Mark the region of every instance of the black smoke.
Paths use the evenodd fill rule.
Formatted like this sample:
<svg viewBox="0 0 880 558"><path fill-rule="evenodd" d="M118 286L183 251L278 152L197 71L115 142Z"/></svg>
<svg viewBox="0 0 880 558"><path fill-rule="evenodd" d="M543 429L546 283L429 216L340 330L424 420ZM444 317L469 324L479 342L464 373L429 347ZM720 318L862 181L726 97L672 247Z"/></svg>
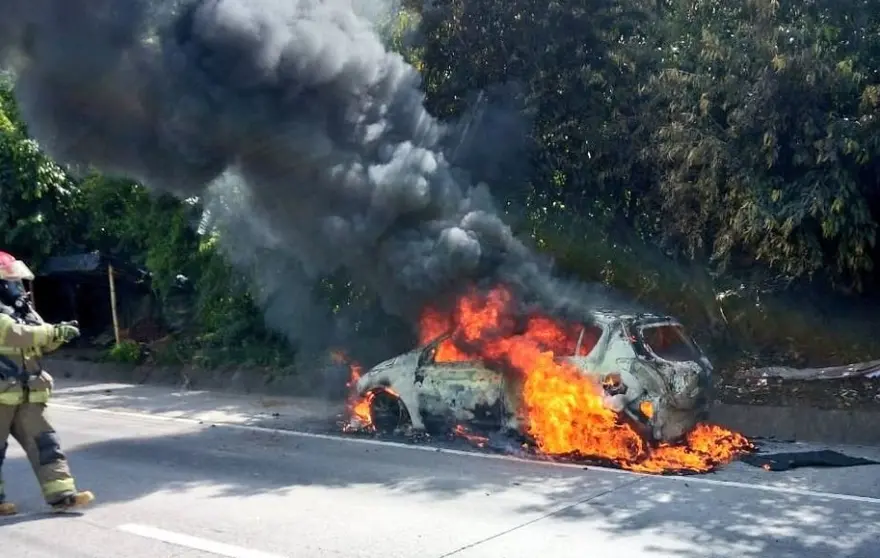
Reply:
<svg viewBox="0 0 880 558"><path fill-rule="evenodd" d="M586 288L553 277L551 263L514 236L485 185L475 183L476 177L497 180L504 174L503 155L523 129L508 111L488 111L474 134L460 123L443 124L426 111L418 73L398 55L385 49L372 25L342 0L0 0L0 56L17 74L16 93L30 131L56 160L134 178L154 190L203 199L212 211L232 262L254 273L270 323L300 340L336 329L345 323L307 296L317 280L340 272L379 296L381 311L410 321L424 304L470 283L507 282L525 304L537 304L551 312L581 319L602 294L587 296ZM492 184L496 199L505 197L505 184Z"/></svg>

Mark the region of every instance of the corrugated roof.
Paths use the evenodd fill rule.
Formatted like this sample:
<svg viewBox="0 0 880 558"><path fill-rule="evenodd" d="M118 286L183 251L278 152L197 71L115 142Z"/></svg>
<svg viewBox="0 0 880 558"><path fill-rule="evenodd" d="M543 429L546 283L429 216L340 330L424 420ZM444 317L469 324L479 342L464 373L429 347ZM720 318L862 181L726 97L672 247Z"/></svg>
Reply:
<svg viewBox="0 0 880 558"><path fill-rule="evenodd" d="M45 276L67 274L104 274L108 265L112 264L114 268L136 280L144 279L149 276L149 272L119 258L94 251L94 252L57 256L52 256L46 259L40 267L37 273L38 276Z"/></svg>

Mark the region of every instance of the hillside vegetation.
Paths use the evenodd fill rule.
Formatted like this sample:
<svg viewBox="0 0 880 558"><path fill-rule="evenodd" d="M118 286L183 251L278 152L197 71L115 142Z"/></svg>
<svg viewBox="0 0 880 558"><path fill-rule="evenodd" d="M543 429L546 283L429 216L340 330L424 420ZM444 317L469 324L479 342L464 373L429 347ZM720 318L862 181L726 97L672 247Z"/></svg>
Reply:
<svg viewBox="0 0 880 558"><path fill-rule="evenodd" d="M427 9L413 1L380 26L386 41L422 72L429 109L441 119L483 114L487 135L505 129L507 141L476 141L459 149L460 164L476 168L508 210L511 224L557 260L560 272L613 286L630 297L681 317L725 369L758 363L833 364L880 357L875 325L880 299L880 247L876 244L880 202L880 12L863 0L807 0L803 2L694 0L616 1L440 0ZM280 367L295 350L281 332L266 327L244 278L224 262L211 237L198 235L199 204L150 195L136 183L94 173L75 176L43 155L18 115L10 81L0 93L0 245L37 266L47 255L92 250L121 255L149 269L158 298L166 302L179 273L194 285L190 323L174 340L165 358L213 365L234 362ZM315 291L338 311L367 295L349 289L344 279L328 278ZM478 167L487 144L498 150L499 165ZM492 108L502 103L518 108L522 121ZM507 149L528 148L528 157L500 158Z"/></svg>

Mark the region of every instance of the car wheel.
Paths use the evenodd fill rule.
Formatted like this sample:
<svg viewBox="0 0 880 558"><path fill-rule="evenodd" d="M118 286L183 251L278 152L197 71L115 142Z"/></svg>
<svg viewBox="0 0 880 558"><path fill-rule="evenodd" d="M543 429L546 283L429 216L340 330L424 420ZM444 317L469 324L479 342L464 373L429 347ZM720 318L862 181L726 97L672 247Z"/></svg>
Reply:
<svg viewBox="0 0 880 558"><path fill-rule="evenodd" d="M376 431L380 433L392 433L397 429L407 425L409 421L409 417L406 408L398 397L384 390L379 390L371 400L370 405L371 420Z"/></svg>

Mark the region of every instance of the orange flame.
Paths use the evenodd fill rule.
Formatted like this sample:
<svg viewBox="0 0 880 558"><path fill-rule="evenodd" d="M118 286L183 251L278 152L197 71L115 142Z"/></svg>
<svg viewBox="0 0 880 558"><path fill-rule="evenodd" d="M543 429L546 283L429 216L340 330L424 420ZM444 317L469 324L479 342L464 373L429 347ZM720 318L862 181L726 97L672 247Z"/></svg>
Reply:
<svg viewBox="0 0 880 558"><path fill-rule="evenodd" d="M350 392L346 405L350 422L346 425L343 430L369 429L372 425L372 419L370 411L370 405L374 395L372 392L365 397L358 397L353 388L362 375L362 368L360 364L354 362L350 362L347 356L341 351L331 351L331 360L338 364L345 364L349 366L350 372L350 377L346 385Z"/></svg>
<svg viewBox="0 0 880 558"><path fill-rule="evenodd" d="M435 361L481 360L497 363L518 376L521 386L527 432L535 441L539 451L550 456L577 456L610 460L627 469L657 473L673 470L707 471L752 448L751 443L743 436L715 425L701 424L690 433L682 445L662 445L652 448L633 427L618 420L617 414L603 406L601 384L581 374L575 366L558 358L574 354L579 329L572 325L565 325L545 316L528 317L523 333L514 333L510 291L496 287L484 296L473 293L460 299L453 313L444 313L428 308L421 318L420 340L424 344L445 333L452 335L438 346ZM590 348L597 339L584 340L583 347ZM642 412L653 413L653 407L645 407Z"/></svg>
<svg viewBox="0 0 880 558"><path fill-rule="evenodd" d="M487 444L489 440L487 437L472 433L463 425L456 425L453 431L453 435L464 439L476 446L482 448Z"/></svg>

